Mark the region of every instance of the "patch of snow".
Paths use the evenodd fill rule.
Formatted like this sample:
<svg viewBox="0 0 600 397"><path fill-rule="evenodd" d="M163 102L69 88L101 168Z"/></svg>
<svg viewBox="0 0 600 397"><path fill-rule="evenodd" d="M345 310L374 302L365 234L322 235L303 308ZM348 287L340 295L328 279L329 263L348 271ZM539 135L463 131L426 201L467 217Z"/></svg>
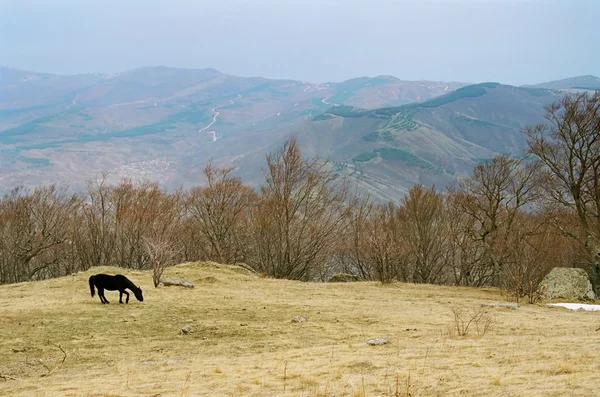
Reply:
<svg viewBox="0 0 600 397"><path fill-rule="evenodd" d="M553 304L548 304L549 307L562 307L573 310L579 310L581 309L589 311L600 311L600 305L585 304L567 303L557 303Z"/></svg>

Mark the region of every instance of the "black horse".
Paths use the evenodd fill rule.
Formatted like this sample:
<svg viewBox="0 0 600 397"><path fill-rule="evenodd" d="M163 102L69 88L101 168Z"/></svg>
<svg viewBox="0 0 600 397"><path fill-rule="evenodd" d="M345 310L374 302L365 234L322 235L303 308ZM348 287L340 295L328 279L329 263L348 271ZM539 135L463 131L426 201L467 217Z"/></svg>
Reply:
<svg viewBox="0 0 600 397"><path fill-rule="evenodd" d="M112 291L117 290L120 292L120 298L119 302L122 303L122 297L124 293L126 296L126 304L129 300L129 293L125 290L128 288L133 292L138 301L142 302L143 300L142 290L126 277L119 274L113 276L105 274L90 275L89 284L91 292L93 298L95 293L94 286L98 289L98 296L103 304L108 304L109 302L104 295L104 289Z"/></svg>

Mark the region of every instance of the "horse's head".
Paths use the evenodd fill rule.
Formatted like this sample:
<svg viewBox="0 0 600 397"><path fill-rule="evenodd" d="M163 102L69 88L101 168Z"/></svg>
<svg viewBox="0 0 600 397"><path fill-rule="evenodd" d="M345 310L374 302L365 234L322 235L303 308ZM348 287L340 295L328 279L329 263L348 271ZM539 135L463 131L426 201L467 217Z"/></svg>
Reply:
<svg viewBox="0 0 600 397"><path fill-rule="evenodd" d="M133 290L134 294L138 301L143 302L143 298L142 289L139 287L137 287L137 288Z"/></svg>

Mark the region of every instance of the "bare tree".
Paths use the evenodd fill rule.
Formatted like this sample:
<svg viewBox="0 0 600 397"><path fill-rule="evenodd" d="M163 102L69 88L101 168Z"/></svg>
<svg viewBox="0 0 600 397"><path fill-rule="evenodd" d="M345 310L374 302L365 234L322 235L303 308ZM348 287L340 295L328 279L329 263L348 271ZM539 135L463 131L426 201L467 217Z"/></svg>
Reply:
<svg viewBox="0 0 600 397"><path fill-rule="evenodd" d="M336 250L336 258L343 272L355 275L362 279L369 280L373 279L373 269L371 265L367 260L364 249L367 236L371 231L369 220L373 213L375 206L371 199L367 195L358 197L349 204L349 212L347 232L341 234L339 238L339 243Z"/></svg>
<svg viewBox="0 0 600 397"><path fill-rule="evenodd" d="M244 185L240 179L231 175L233 168L217 169L210 162L204 169L204 173L207 179L207 186L192 189L187 200L187 208L192 225L197 229L202 240L198 245L205 259L209 259L222 263L234 264L240 261L244 261L248 250L250 209L256 200L257 194L249 187Z"/></svg>
<svg viewBox="0 0 600 397"><path fill-rule="evenodd" d="M344 202L347 197L347 188L345 184L337 182L335 176L327 169L327 163L322 163L317 159L307 161L302 156L297 140L293 138L286 142L280 151L267 155L268 170L265 175L265 184L262 188L258 204L253 210L254 226L254 244L255 256L249 261L256 270L273 277L303 280L309 280L318 274L318 268L331 259L338 234L346 224L348 216L348 209Z"/></svg>
<svg viewBox="0 0 600 397"><path fill-rule="evenodd" d="M74 237L77 255L79 261L84 269L94 266L104 266L112 264L114 259L115 233L115 223L114 202L112 199L113 188L107 185L107 179L109 174L105 172L93 180L87 181L87 195L83 198L82 205L80 209L80 219L74 226L77 231Z"/></svg>
<svg viewBox="0 0 600 397"><path fill-rule="evenodd" d="M383 283L388 283L394 280L408 281L409 276L407 270L407 250L401 237L399 223L398 210L396 206L391 202L385 205L381 205L376 208L368 219L367 232L364 237L364 241L361 248L366 262L371 269L372 276Z"/></svg>
<svg viewBox="0 0 600 397"><path fill-rule="evenodd" d="M475 218L469 215L473 210L465 211L464 207L469 205L472 200L467 200L464 194L450 193L445 198L445 211L448 222L448 252L450 259L452 273L455 285L474 286L480 286L488 284L491 277L490 269L486 266L483 257L483 247L478 242L476 222Z"/></svg>
<svg viewBox="0 0 600 397"><path fill-rule="evenodd" d="M2 262L2 282L18 282L40 277L40 273L47 272L51 275L56 275L59 271L51 269L56 267L60 257L57 247L69 244L71 238L69 227L70 221L77 210L79 202L75 196L66 196L52 186L36 188L33 192L21 188L15 189L4 197L0 205L0 255L4 258Z"/></svg>
<svg viewBox="0 0 600 397"><path fill-rule="evenodd" d="M174 228L179 222L182 216L181 194L180 190L170 195L162 191L156 183L141 183L137 185L125 179L121 184L114 188L111 198L113 202L115 217L115 262L120 266L142 269L148 265L148 258L143 248L143 237L157 237L167 236L174 232Z"/></svg>
<svg viewBox="0 0 600 397"><path fill-rule="evenodd" d="M545 119L547 123L525 128L530 153L535 155L547 170L546 191L550 199L550 203L576 213L580 230L566 229L556 224L565 234L581 243L588 255L588 267L591 271L591 279L596 295L600 297L600 264L598 264L598 255L600 251L600 91L590 95L586 93L567 96L555 103L546 107Z"/></svg>
<svg viewBox="0 0 600 397"><path fill-rule="evenodd" d="M426 189L421 185L417 185L410 189L409 194L402 199L402 205L399 210L401 236L407 246L409 261L411 265L411 279L416 282L423 283L436 283L440 282L449 259L447 242L449 237L448 224L444 217L444 208L442 195L436 192L434 188Z"/></svg>
<svg viewBox="0 0 600 397"><path fill-rule="evenodd" d="M455 202L465 214L471 218L473 228L467 232L483 249L482 259L486 261L486 265L491 271L491 285L501 286L503 282L503 266L511 252L511 248L508 239L513 230L518 214L539 199L539 183L540 177L539 166L534 162L529 162L524 164L524 160L511 158L507 155L502 155L494 158L489 162L477 165L471 176L458 182L449 189L451 193L457 194L462 198Z"/></svg>
<svg viewBox="0 0 600 397"><path fill-rule="evenodd" d="M516 215L517 219L510 233L507 237L507 242L509 246L510 254L506 259L504 265L505 287L519 302L522 297L527 297L529 303L534 303L538 298L538 285L551 268L560 264L557 257L548 254L554 254L551 246L561 243L549 229L544 216L521 212Z"/></svg>

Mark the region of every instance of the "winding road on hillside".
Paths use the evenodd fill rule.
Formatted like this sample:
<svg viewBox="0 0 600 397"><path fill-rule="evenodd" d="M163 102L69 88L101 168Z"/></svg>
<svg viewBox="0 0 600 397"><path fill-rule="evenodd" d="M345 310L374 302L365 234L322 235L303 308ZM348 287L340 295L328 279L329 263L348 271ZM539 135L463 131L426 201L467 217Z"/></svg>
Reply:
<svg viewBox="0 0 600 397"><path fill-rule="evenodd" d="M230 100L230 104L221 106L215 107L211 110L214 114L211 123L199 130L199 132L202 132L208 129L213 125L216 123L217 119L220 114L221 113L216 110L227 106L236 103L232 100ZM214 142L218 139L216 131L212 130L210 131L206 131L207 134L212 134L213 138L212 141ZM239 93L237 99L239 99L243 96Z"/></svg>
<svg viewBox="0 0 600 397"><path fill-rule="evenodd" d="M66 109L68 109L77 104L76 101L79 96L79 92L74 99L73 99L71 104L66 107Z"/></svg>

